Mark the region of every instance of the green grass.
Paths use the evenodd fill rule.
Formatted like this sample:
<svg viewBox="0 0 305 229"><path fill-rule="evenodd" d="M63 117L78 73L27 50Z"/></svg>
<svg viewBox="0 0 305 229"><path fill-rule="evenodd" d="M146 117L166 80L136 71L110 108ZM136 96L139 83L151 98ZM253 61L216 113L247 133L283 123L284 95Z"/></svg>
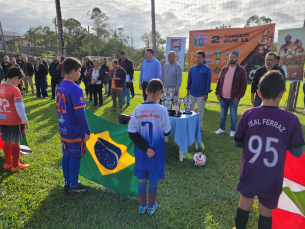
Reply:
<svg viewBox="0 0 305 229"><path fill-rule="evenodd" d="M207 156L206 166L196 167L191 164L191 157L196 151L194 146L189 146L189 158L185 158L182 164L179 160L178 146L174 143L172 135L166 145L166 179L160 181L157 200L161 207L152 217L139 215L137 211L139 204L137 198L124 196L114 192L80 177L81 182L92 186L91 190L79 196L71 197L63 194L63 180L61 166L61 145L58 130L55 102L48 99L35 99L34 95L29 94L24 96L25 105L30 127L27 133L27 140L34 153L28 156L21 156L21 163L31 163L31 168L14 174L3 170L4 158L2 152L0 158L0 228L133 228L233 228L236 209L239 199L239 194L236 190L240 169L242 150L234 147L228 132L221 136L213 134L219 127L220 108L215 95L212 93L206 106L202 139L203 149L199 149ZM92 103L87 104L89 110L109 121L117 122L117 114L110 112L112 103L110 97L104 97L104 106L100 108L92 107ZM136 81L135 83L136 95L131 101L131 106L124 109L124 113L131 113L136 106L142 102L142 97ZM256 200L254 207L250 214L248 228L257 228L258 212ZM246 95L242 100L238 112L238 120L243 112L250 107L249 92L249 87ZM182 97L186 94L186 83L187 75L184 75L183 85L180 93ZM296 113L300 119L303 129L305 122L304 113ZM303 93L300 93L297 107L302 108ZM228 115L227 128L230 124L230 119ZM50 97L51 93L49 88L48 92ZM215 89L215 83L211 88Z"/></svg>

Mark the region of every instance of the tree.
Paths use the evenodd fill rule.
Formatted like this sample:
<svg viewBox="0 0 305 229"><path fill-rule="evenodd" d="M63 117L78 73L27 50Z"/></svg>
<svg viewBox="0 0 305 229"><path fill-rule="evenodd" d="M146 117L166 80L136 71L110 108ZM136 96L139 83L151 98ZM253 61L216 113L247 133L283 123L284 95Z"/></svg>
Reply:
<svg viewBox="0 0 305 229"><path fill-rule="evenodd" d="M257 15L253 15L247 19L245 27L250 27L262 25L268 24L272 22L272 19L268 18L264 17L266 16L258 17Z"/></svg>
<svg viewBox="0 0 305 229"><path fill-rule="evenodd" d="M144 33L141 37L142 41L144 42L147 48L153 47L152 46L152 32L148 33L150 34ZM162 46L162 50L163 48L163 46L166 42L166 40L162 38L160 33L157 30L156 32L156 42L157 47Z"/></svg>

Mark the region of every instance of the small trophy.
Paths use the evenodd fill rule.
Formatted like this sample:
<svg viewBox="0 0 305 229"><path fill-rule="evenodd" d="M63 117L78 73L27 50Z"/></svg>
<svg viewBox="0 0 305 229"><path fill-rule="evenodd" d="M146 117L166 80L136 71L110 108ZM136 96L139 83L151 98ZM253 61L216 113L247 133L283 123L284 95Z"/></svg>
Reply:
<svg viewBox="0 0 305 229"><path fill-rule="evenodd" d="M173 116L179 117L180 115L180 109L181 99L177 96L176 95L173 99L174 108L175 112L175 115Z"/></svg>
<svg viewBox="0 0 305 229"><path fill-rule="evenodd" d="M190 112L191 105L193 102L191 97L187 96L185 98L184 96L183 103L184 101L185 110L184 114L192 114L191 110Z"/></svg>
<svg viewBox="0 0 305 229"><path fill-rule="evenodd" d="M163 93L165 101L164 100L164 105L169 112L171 111L172 107L172 100L174 96L174 94L172 90L168 88L166 89L165 89L164 93Z"/></svg>

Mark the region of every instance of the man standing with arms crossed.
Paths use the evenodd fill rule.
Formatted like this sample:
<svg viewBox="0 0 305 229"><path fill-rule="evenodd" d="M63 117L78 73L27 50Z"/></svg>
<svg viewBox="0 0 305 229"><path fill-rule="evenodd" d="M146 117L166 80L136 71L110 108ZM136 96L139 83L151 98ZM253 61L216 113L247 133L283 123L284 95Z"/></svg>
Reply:
<svg viewBox="0 0 305 229"><path fill-rule="evenodd" d="M220 134L225 132L226 119L229 106L230 108L231 123L230 130L230 137L234 137L235 129L236 131L237 115L237 110L240 99L244 96L247 86L246 70L241 66L237 64L238 54L233 52L229 55L230 64L224 67L221 72L217 82L216 91L217 98L220 102L221 113L220 118L220 128L214 133Z"/></svg>
<svg viewBox="0 0 305 229"><path fill-rule="evenodd" d="M204 63L205 54L202 50L198 50L196 54L196 65L192 66L189 71L187 86L187 96L189 96L192 98L193 102L191 106L191 110L194 111L195 109L195 105L197 102L198 111L200 119L200 127L202 132L202 125L205 106L206 102L208 98L208 92L209 94L212 90L210 89L211 85L211 69L207 66Z"/></svg>
<svg viewBox="0 0 305 229"><path fill-rule="evenodd" d="M141 70L139 80L139 87L143 92L143 98L145 102L147 98L146 90L148 83L151 79L156 78L160 79L161 75L161 65L159 61L154 58L154 50L149 48L147 48L145 52L145 54L146 60L144 60L141 66Z"/></svg>
<svg viewBox="0 0 305 229"><path fill-rule="evenodd" d="M175 61L175 55L176 55L174 51L170 51L168 54L168 59L169 63L165 64L163 68L162 67L161 81L163 82L164 88L169 88L173 91L175 96L178 96L179 94L179 89L181 85L182 79L182 69L180 65L180 64Z"/></svg>

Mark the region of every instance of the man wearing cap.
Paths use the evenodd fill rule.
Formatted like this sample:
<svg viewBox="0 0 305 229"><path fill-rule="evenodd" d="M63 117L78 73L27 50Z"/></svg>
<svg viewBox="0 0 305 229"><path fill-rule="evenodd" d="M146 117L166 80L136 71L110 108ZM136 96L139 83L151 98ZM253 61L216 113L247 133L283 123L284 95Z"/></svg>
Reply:
<svg viewBox="0 0 305 229"><path fill-rule="evenodd" d="M175 57L176 55L174 51L170 51L168 54L168 59L169 63L165 64L163 68L162 67L161 81L163 82L164 88L169 88L173 91L175 96L178 96L182 80L182 69L179 63L175 61Z"/></svg>
<svg viewBox="0 0 305 229"><path fill-rule="evenodd" d="M132 81L134 73L134 69L133 64L126 56L125 52L122 50L120 53L119 65L124 69L125 69L127 75L126 76L127 79L129 74L129 80L124 83L124 86L122 92L122 100L123 106L125 103L125 96L127 96L127 106L131 105L130 104L130 90L132 83L133 85Z"/></svg>
<svg viewBox="0 0 305 229"><path fill-rule="evenodd" d="M141 66L141 68L139 80L139 86L140 90L142 90L143 94L143 98L145 102L147 98L146 90L148 83L151 79L156 78L160 79L161 75L161 66L160 62L156 59L154 57L154 50L150 48L147 48L145 52L145 54L146 60L144 60Z"/></svg>

